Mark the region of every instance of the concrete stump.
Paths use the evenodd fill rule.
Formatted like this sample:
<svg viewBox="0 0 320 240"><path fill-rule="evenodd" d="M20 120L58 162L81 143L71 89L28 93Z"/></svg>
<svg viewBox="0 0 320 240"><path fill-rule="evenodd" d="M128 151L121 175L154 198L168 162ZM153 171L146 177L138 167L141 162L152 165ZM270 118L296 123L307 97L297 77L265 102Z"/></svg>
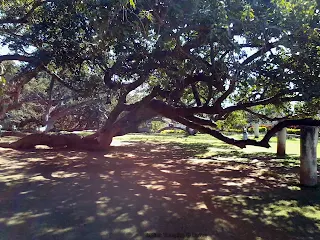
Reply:
<svg viewBox="0 0 320 240"><path fill-rule="evenodd" d="M257 138L259 138L259 124L256 123L254 124L253 125L254 137Z"/></svg>
<svg viewBox="0 0 320 240"><path fill-rule="evenodd" d="M300 145L300 184L306 186L313 186L317 185L317 155L318 133L318 127L317 127L306 126L301 128Z"/></svg>
<svg viewBox="0 0 320 240"><path fill-rule="evenodd" d="M285 157L286 153L286 138L287 138L286 133L286 131L287 133L286 128L283 128L282 130L277 133L277 156L280 157Z"/></svg>

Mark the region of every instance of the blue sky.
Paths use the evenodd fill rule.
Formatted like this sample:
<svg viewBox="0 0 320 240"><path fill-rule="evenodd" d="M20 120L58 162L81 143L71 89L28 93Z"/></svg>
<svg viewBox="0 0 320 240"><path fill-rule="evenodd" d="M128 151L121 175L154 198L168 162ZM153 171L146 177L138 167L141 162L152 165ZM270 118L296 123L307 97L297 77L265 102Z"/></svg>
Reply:
<svg viewBox="0 0 320 240"><path fill-rule="evenodd" d="M10 52L7 46L0 46L0 55L5 55L9 53Z"/></svg>

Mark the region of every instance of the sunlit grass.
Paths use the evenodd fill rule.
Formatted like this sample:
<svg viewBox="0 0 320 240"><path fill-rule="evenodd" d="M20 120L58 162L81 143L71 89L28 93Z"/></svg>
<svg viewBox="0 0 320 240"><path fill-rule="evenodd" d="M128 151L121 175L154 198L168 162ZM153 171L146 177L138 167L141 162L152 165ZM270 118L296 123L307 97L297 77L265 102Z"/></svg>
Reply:
<svg viewBox="0 0 320 240"><path fill-rule="evenodd" d="M247 176L247 178L229 178L224 179L220 178L220 181L225 181L222 186L245 188L256 183L256 179L271 181L280 181L286 182L288 191L297 191L297 200L293 199L286 199L285 194L283 200L266 199L257 195L236 195L232 194L225 196L216 196L210 199L216 206L220 206L225 209L231 209L233 219L238 219L247 220L249 224L256 224L251 220L254 219L266 225L284 229L289 232L295 232L295 223L291 222L295 217L299 223L303 218L314 224L315 228L320 229L320 205L315 203L315 199L319 198L318 191L310 193L312 196L301 193L302 189L297 183L297 173L292 171L288 173L280 172L276 172L269 167L271 166L281 169L285 167L299 167L300 143L300 138L287 139L286 146L287 157L280 159L276 158L277 141L276 137L271 138L270 143L271 147L267 148L247 146L244 150L224 143L217 139L205 134L198 134L195 136L188 136L173 134L169 135L159 134L130 134L115 138L122 141L138 141L150 143L165 144L169 143L181 146L186 149L201 148L201 153L196 153L195 158L189 161L194 161L198 164L199 160L219 162L224 166L224 169L228 168L228 160L238 163L234 167L234 169L251 171L252 175ZM230 137L241 139L241 135L234 135ZM261 160L267 160L267 165L263 164ZM320 152L320 146L318 143L318 152ZM194 186L199 186L195 183Z"/></svg>
<svg viewBox="0 0 320 240"><path fill-rule="evenodd" d="M208 151L206 155L214 153L218 151L220 152L223 151L235 151L239 153L247 154L262 153L276 153L277 145L277 138L275 137L271 138L270 143L271 147L267 148L252 146L248 146L243 149L230 145L226 144L219 140L209 135L205 134L198 134L194 136L187 136L180 134L128 134L123 136L114 138L123 141L137 141L152 142L173 143L177 143L190 146L194 144L206 146L207 144ZM290 157L298 157L300 154L300 138L293 138L291 139L287 139L286 146L286 153L290 159ZM241 135L234 135L230 137L237 139L241 139ZM318 144L318 152L320 152L320 144Z"/></svg>

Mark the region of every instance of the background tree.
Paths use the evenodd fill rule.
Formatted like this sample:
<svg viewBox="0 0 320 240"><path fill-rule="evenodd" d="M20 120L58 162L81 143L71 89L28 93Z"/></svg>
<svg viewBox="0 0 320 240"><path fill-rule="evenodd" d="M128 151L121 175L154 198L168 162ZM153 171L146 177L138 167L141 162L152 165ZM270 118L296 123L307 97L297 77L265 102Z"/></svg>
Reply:
<svg viewBox="0 0 320 240"><path fill-rule="evenodd" d="M25 69L34 74L45 71L58 82L81 96L92 98L96 95L105 95L115 99L113 107L102 127L90 139L92 145L103 150L108 147L113 137L127 126L157 115L168 117L189 127L214 136L227 143L242 147L249 145L268 147L268 141L273 134L285 126L293 124L319 124L319 121L297 120L298 116L282 116L289 119L271 129L261 141L249 140L235 140L225 136L216 129L215 121L226 120L233 112L244 111L255 115L255 107L270 105L278 106L291 101L308 101L319 97L318 91L308 91L308 88L319 89L319 29L319 4L315 1L290 0L258 1L229 0L219 1L191 0L103 1L90 0L86 1L73 0L49 1L19 1L15 4L4 4L1 24L2 43L7 44L14 54L0 57L0 61L7 60L17 60L25 62ZM127 95L142 86L145 92L136 102L128 102ZM13 147L32 147L26 143L40 136L31 136L11 145ZM86 146L79 140L79 147ZM26 80L16 85L22 86ZM259 113L261 118L267 116Z"/></svg>

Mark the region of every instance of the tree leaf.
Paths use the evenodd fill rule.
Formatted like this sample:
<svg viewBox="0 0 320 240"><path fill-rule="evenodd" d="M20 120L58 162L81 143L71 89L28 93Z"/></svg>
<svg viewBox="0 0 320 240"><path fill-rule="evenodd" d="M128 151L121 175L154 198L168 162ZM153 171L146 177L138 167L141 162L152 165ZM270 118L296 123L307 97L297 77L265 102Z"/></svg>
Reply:
<svg viewBox="0 0 320 240"><path fill-rule="evenodd" d="M132 6L135 10L136 6L135 0L129 0L129 2L130 6Z"/></svg>

